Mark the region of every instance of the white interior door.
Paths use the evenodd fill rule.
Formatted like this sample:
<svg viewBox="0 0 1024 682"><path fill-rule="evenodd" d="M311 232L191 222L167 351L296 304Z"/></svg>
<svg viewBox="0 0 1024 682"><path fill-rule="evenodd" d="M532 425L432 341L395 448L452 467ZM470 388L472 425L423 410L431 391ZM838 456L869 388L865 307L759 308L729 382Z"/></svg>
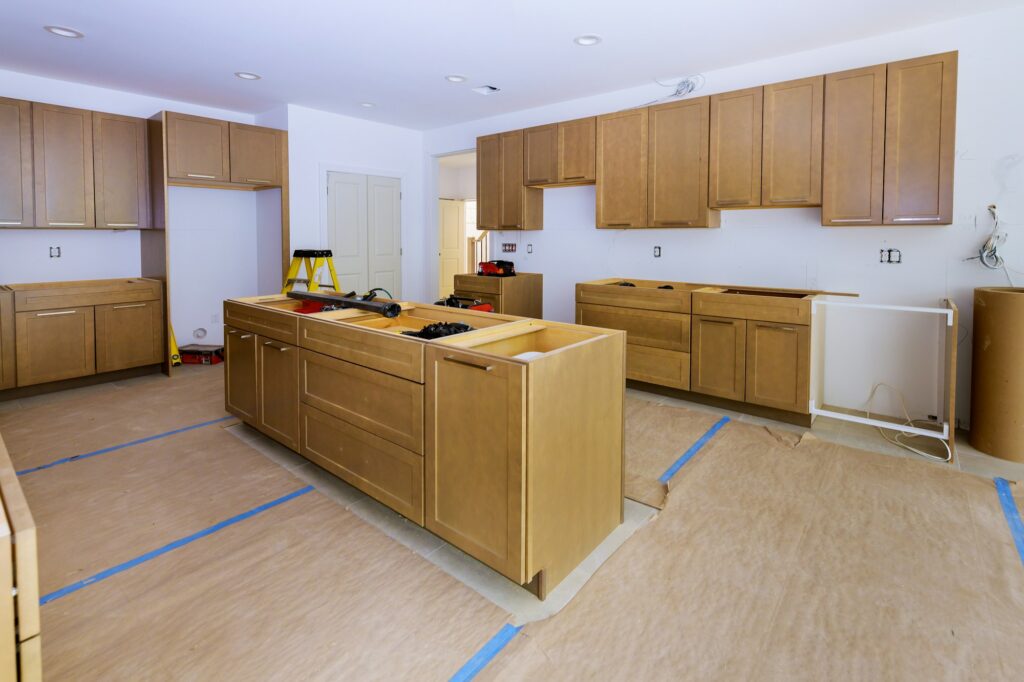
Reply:
<svg viewBox="0 0 1024 682"><path fill-rule="evenodd" d="M327 177L328 231L328 247L332 250L334 262L342 292L355 291L361 294L369 289L368 265L367 200L367 176L347 173L329 172Z"/></svg>
<svg viewBox="0 0 1024 682"><path fill-rule="evenodd" d="M466 261L465 212L465 202L460 200L440 199L439 204L440 227L439 240L439 297L443 298L453 293L454 276L463 272Z"/></svg>
<svg viewBox="0 0 1024 682"><path fill-rule="evenodd" d="M368 176L368 223L369 287L380 287L385 289L396 298L401 298L401 220L400 209L401 183L398 178Z"/></svg>

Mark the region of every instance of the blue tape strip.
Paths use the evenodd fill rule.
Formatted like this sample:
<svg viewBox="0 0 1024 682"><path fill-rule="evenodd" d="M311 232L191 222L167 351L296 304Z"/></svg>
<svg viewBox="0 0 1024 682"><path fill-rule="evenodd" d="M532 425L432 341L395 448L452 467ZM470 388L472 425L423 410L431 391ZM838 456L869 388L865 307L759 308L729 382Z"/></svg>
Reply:
<svg viewBox="0 0 1024 682"><path fill-rule="evenodd" d="M995 484L1002 508L1019 555L1024 565L1024 525L1017 507L1008 481L1000 477L993 480Z"/></svg>
<svg viewBox="0 0 1024 682"><path fill-rule="evenodd" d="M523 626L513 626L506 623L491 639L450 678L450 682L467 682L472 679L490 663L493 659L519 632Z"/></svg>
<svg viewBox="0 0 1024 682"><path fill-rule="evenodd" d="M220 418L196 424L113 446L78 455L62 458L46 464L22 470L15 473L20 476L55 467L59 465L94 457L129 447L145 443L214 424L233 418L229 415Z"/></svg>
<svg viewBox="0 0 1024 682"><path fill-rule="evenodd" d="M659 482L666 483L716 434L724 425L730 421L729 417L723 417L715 424L702 436L675 462L658 478Z"/></svg>
<svg viewBox="0 0 1024 682"><path fill-rule="evenodd" d="M40 597L41 606L95 583L106 579L202 538L305 494L313 490L313 486L307 486L298 490L218 523L205 529L175 541L87 578Z"/></svg>

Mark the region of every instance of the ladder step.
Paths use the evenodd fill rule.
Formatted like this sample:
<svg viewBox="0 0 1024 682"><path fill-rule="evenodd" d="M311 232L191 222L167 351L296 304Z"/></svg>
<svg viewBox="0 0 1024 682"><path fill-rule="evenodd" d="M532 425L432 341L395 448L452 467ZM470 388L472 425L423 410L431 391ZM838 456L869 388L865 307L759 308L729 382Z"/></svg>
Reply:
<svg viewBox="0 0 1024 682"><path fill-rule="evenodd" d="M299 283L304 284L308 284L311 280L304 278L291 278L286 281L290 284Z"/></svg>

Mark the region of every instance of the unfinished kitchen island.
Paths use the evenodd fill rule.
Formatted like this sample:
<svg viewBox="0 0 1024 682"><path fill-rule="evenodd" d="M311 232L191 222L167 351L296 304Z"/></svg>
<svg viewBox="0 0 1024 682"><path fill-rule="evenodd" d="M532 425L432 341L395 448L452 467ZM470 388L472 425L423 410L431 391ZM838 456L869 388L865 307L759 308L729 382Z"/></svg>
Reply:
<svg viewBox="0 0 1024 682"><path fill-rule="evenodd" d="M415 303L402 303L398 317L353 309L319 312L307 302L280 295L228 300L224 306L226 353L225 403L227 411L543 598L622 522L623 494L625 332ZM431 340L411 335L434 323L463 323L473 330Z"/></svg>

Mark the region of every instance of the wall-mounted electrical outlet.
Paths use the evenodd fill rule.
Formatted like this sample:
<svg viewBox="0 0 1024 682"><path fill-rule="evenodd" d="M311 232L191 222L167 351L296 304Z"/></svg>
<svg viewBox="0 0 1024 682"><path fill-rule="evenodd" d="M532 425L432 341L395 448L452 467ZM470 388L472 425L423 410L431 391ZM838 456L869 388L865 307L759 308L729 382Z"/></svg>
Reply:
<svg viewBox="0 0 1024 682"><path fill-rule="evenodd" d="M49 258L61 258L61 248L62 247L58 246L54 247L52 245L49 249Z"/></svg>
<svg viewBox="0 0 1024 682"><path fill-rule="evenodd" d="M512 253L516 252L516 243L502 243L502 252L507 253Z"/></svg>
<svg viewBox="0 0 1024 682"><path fill-rule="evenodd" d="M880 257L879 262L886 264L898 264L902 263L902 252L898 249L890 248L888 249L880 249Z"/></svg>
<svg viewBox="0 0 1024 682"><path fill-rule="evenodd" d="M527 244L527 252L528 254L532 254L533 252L533 245L531 244Z"/></svg>
<svg viewBox="0 0 1024 682"><path fill-rule="evenodd" d="M660 258L661 256L661 247L659 246L654 246L653 252L653 256L656 258Z"/></svg>

